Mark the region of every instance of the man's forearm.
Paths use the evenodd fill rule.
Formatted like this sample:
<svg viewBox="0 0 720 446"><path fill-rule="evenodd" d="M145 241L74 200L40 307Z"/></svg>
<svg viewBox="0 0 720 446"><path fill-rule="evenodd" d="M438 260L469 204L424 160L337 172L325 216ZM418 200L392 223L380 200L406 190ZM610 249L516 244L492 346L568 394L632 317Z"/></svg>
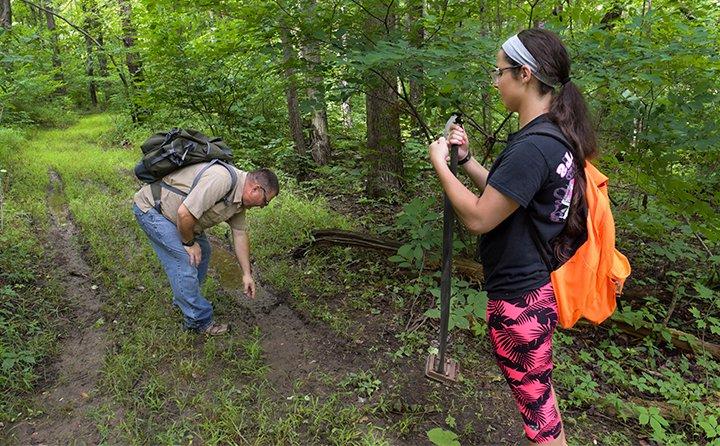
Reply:
<svg viewBox="0 0 720 446"><path fill-rule="evenodd" d="M235 253L244 275L251 275L250 256L249 238L244 231L233 230Z"/></svg>
<svg viewBox="0 0 720 446"><path fill-rule="evenodd" d="M187 242L191 241L194 237L194 228L197 220L186 208L184 209L184 205L181 205L178 211L177 224L178 232L180 233L181 241L183 242Z"/></svg>

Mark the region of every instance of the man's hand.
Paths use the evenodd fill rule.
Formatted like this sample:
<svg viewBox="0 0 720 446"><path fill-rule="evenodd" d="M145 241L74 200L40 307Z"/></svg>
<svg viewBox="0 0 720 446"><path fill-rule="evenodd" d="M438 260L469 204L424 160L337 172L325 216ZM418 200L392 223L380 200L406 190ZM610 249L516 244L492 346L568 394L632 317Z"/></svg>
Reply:
<svg viewBox="0 0 720 446"><path fill-rule="evenodd" d="M202 257L202 251L199 243L195 242L192 246L184 246L184 248L188 254L190 258L190 264L193 266L198 267Z"/></svg>
<svg viewBox="0 0 720 446"><path fill-rule="evenodd" d="M251 275L243 275L244 294L248 297L254 300L256 292L256 288L254 280Z"/></svg>

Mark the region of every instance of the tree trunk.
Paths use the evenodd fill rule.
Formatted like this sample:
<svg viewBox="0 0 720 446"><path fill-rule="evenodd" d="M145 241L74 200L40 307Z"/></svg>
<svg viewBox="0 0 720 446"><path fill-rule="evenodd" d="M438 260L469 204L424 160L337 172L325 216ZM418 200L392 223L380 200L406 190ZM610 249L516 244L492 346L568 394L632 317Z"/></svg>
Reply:
<svg viewBox="0 0 720 446"><path fill-rule="evenodd" d="M331 152L331 148L328 130L327 113L325 103L324 102L314 107L311 123L312 130L311 141L311 151L313 158L318 165L324 165L328 163L329 157ZM318 99L312 94L318 95L323 94L310 88L308 92L311 100Z"/></svg>
<svg viewBox="0 0 720 446"><path fill-rule="evenodd" d="M55 71L53 78L60 84L54 93L55 95L60 96L65 95L67 90L62 69L62 62L61 62L55 18L53 14L53 6L51 0L46 0L44 7L46 8L45 15L47 27L49 31L52 45L52 64Z"/></svg>
<svg viewBox="0 0 720 446"><path fill-rule="evenodd" d="M370 168L367 183L367 192L370 197L377 197L389 195L401 188L401 180L403 176L403 164L401 154L401 139L399 106L395 89L385 81L394 81L396 78L392 72L386 71L380 75L372 73L368 75L366 99L367 125L367 162Z"/></svg>
<svg viewBox="0 0 720 446"><path fill-rule="evenodd" d="M425 28L417 23L421 23L425 13L425 0L413 0L409 7L408 21L409 39L410 44L416 48L420 48L424 42L425 36ZM418 63L413 68L413 73L409 79L410 95L410 101L417 110L424 99L424 70L422 64ZM418 139L422 139L424 133L420 123L412 129L412 135Z"/></svg>
<svg viewBox="0 0 720 446"><path fill-rule="evenodd" d="M366 160L369 174L366 185L366 191L369 196L374 198L390 195L401 188L403 175L402 149L400 123L400 110L397 93L397 76L393 69L387 68L379 68L366 73L366 103L367 143ZM366 28L370 36L381 36L394 28L395 18L385 6L381 6L372 16L368 18ZM379 21L379 17L385 17L384 22Z"/></svg>
<svg viewBox="0 0 720 446"><path fill-rule="evenodd" d="M108 79L109 75L108 64L107 56L102 49L97 55L98 67L99 75L102 79L100 83L103 94L103 104L106 105L108 104L110 95L110 83ZM105 47L104 36L102 30L97 39L103 49Z"/></svg>
<svg viewBox="0 0 720 446"><path fill-rule="evenodd" d="M324 79L321 73L320 58L318 46L316 42L309 40L305 47L304 56L310 68L310 85L307 91L309 101L313 110L311 120L311 136L310 147L313 158L318 165L323 165L327 164L331 151L331 146L328 131L327 109L325 99ZM316 0L310 0L307 10L307 15L313 18L316 5Z"/></svg>
<svg viewBox="0 0 720 446"><path fill-rule="evenodd" d="M136 90L144 79L141 60L139 55L134 48L136 35L136 30L132 22L132 8L129 0L118 0L121 17L121 26L123 34L122 40L126 51L126 66L130 75L130 93L129 91L131 114L132 120L136 123L143 120L145 113L142 108L138 103L136 95Z"/></svg>
<svg viewBox="0 0 720 446"><path fill-rule="evenodd" d="M290 130L294 144L295 152L304 157L307 152L307 145L303 133L302 122L299 105L295 73L295 69L292 64L296 61L295 52L290 37L290 33L285 23L281 24L280 34L283 51L283 58L285 66L286 88L286 97Z"/></svg>
<svg viewBox="0 0 720 446"><path fill-rule="evenodd" d="M351 129L353 125L352 112L352 107L350 103L350 96L346 96L342 101L341 107L342 115L343 126L347 129ZM348 86L348 82L342 79L341 83L342 89L345 90Z"/></svg>
<svg viewBox="0 0 720 446"><path fill-rule="evenodd" d="M135 44L136 29L132 23L132 8L129 0L118 0L121 13L121 25L123 33L122 41L126 51L126 65L131 76L132 82L135 86L143 81L142 63L139 56L134 48Z"/></svg>
<svg viewBox="0 0 720 446"><path fill-rule="evenodd" d="M0 26L6 30L10 30L12 25L12 14L11 9L10 0L0 0Z"/></svg>
<svg viewBox="0 0 720 446"><path fill-rule="evenodd" d="M95 44L89 36L85 35L86 50L87 54L86 65L86 74L88 78L88 91L92 106L95 108L98 104L97 93L97 86L94 78L95 74ZM85 30L90 34L96 32L99 26L96 15L96 8L93 0L86 0L81 3L81 8L85 17Z"/></svg>

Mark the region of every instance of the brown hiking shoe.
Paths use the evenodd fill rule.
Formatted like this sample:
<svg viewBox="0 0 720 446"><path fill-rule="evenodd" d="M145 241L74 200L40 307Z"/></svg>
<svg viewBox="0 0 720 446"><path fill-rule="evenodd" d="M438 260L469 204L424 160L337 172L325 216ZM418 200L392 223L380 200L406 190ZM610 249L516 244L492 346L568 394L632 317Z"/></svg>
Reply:
<svg viewBox="0 0 720 446"><path fill-rule="evenodd" d="M222 324L214 322L210 322L212 323L202 331L205 335L210 336L216 336L223 335L229 332L230 328L229 324Z"/></svg>

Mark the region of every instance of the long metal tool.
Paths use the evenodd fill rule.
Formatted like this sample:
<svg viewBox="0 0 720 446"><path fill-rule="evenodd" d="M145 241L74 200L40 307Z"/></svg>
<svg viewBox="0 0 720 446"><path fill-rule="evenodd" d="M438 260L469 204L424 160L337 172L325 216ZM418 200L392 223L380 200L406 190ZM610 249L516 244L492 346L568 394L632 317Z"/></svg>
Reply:
<svg viewBox="0 0 720 446"><path fill-rule="evenodd" d="M455 216L451 203L446 193L444 195L442 267L441 286L441 317L439 347L438 355L432 354L427 358L425 370L426 377L447 384L456 383L459 371L458 363L445 355L446 351L450 308L451 292L452 257L453 249L453 232ZM458 146L453 144L450 148L450 171L456 176L458 161ZM453 124L462 125L461 113L456 113L451 116L445 127L445 138L449 135L450 128Z"/></svg>

